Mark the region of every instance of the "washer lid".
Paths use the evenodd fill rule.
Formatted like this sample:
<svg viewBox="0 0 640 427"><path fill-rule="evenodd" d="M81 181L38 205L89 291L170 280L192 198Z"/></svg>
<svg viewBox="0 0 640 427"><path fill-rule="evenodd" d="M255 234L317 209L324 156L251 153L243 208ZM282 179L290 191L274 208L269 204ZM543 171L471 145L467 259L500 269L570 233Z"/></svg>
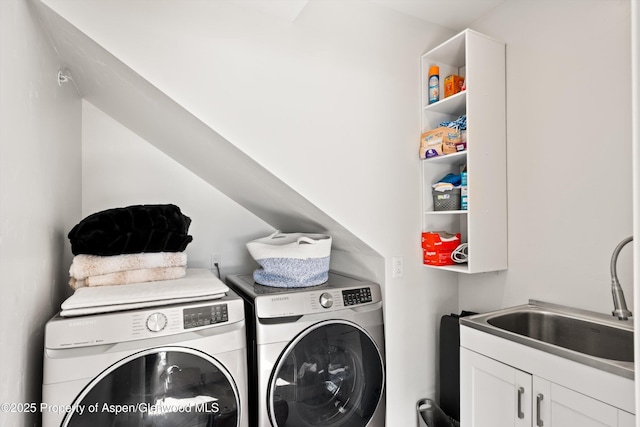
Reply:
<svg viewBox="0 0 640 427"><path fill-rule="evenodd" d="M83 287L76 290L73 295L62 303L62 316L68 316L117 311L135 308L140 308L206 299L220 298L230 289L208 269L187 269L185 278L169 280L122 285L91 287Z"/></svg>
<svg viewBox="0 0 640 427"><path fill-rule="evenodd" d="M380 286L374 282L356 279L336 273L330 271L328 283L322 285L305 288L279 288L263 286L254 282L251 275L228 276L229 283L241 294L254 302L256 314L259 318L274 318L298 316L317 313L324 313L359 306L370 305L378 309L382 299Z"/></svg>
<svg viewBox="0 0 640 427"><path fill-rule="evenodd" d="M261 285L255 282L251 274L235 275L231 275L227 276L229 281L244 294L253 298L257 298L263 296L286 293L303 293L362 286L369 285L380 286L376 283L368 280L364 280L351 277L338 273L330 271L328 280L326 283L316 286L293 288L273 287Z"/></svg>

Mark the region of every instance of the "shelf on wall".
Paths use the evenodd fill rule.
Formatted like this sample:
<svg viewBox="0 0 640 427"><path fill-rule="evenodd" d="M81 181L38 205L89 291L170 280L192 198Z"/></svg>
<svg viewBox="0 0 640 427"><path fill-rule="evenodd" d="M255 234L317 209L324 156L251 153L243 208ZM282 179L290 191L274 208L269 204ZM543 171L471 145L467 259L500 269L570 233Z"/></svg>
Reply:
<svg viewBox="0 0 640 427"><path fill-rule="evenodd" d="M458 116L464 114L466 110L467 94L466 90L457 93L434 103L430 104L424 106L424 110L428 112L433 112L451 115L456 115Z"/></svg>
<svg viewBox="0 0 640 427"><path fill-rule="evenodd" d="M449 271L459 273L469 274L470 272L468 268L468 264L459 264L444 266L437 266L424 264L425 267L432 269L447 271Z"/></svg>
<svg viewBox="0 0 640 427"><path fill-rule="evenodd" d="M461 215L466 214L470 211L466 210L448 210L446 211L425 211L426 216L427 215Z"/></svg>
<svg viewBox="0 0 640 427"><path fill-rule="evenodd" d="M462 162L466 162L467 154L466 149L465 151L432 157L421 160L426 163L431 163L454 164Z"/></svg>
<svg viewBox="0 0 640 427"><path fill-rule="evenodd" d="M422 160L422 232L439 230L461 234L461 242L468 243L469 257L468 264L445 266L425 266L435 269L469 274L507 269L506 128L505 44L472 30L467 29L421 56L422 91L421 132L427 132L437 127L444 121L452 121L465 114L468 122L467 147L465 151ZM434 211L432 184L450 173L460 173L462 165L466 165L468 177L467 192L468 210ZM444 79L451 74L463 76L467 85L466 90L428 105L428 74L430 67L436 65L440 69L440 94L444 93Z"/></svg>

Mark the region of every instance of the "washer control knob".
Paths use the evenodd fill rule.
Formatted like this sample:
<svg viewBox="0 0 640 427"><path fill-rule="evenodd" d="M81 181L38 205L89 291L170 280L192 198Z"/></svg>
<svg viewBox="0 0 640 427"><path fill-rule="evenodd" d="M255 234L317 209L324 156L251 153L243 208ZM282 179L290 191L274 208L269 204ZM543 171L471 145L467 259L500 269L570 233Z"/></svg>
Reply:
<svg viewBox="0 0 640 427"><path fill-rule="evenodd" d="M152 332L158 332L162 330L166 327L167 323L167 319L165 315L159 312L157 312L152 314L147 318L146 323L147 329Z"/></svg>
<svg viewBox="0 0 640 427"><path fill-rule="evenodd" d="M332 307L333 303L333 299L332 295L326 292L320 295L319 301L321 306L326 309Z"/></svg>

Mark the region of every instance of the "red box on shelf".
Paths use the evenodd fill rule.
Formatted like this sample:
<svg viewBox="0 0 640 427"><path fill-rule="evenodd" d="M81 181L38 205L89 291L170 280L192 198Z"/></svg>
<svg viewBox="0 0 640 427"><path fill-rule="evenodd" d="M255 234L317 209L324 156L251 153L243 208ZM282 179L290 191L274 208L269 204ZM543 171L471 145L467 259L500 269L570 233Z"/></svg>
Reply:
<svg viewBox="0 0 640 427"><path fill-rule="evenodd" d="M455 264L451 258L451 254L460 244L460 233L452 234L440 231L441 232L426 232L422 233L423 263L427 265L440 266L451 265Z"/></svg>

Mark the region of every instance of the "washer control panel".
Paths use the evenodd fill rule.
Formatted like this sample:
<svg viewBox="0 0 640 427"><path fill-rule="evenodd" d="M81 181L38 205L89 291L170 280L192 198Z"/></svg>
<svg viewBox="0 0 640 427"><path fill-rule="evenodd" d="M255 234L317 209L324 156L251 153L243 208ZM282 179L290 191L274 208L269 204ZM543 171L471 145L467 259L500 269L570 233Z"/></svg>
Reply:
<svg viewBox="0 0 640 427"><path fill-rule="evenodd" d="M349 306L356 305L364 303L372 302L372 295L371 290L368 286L363 288L344 290L342 292L344 306Z"/></svg>
<svg viewBox="0 0 640 427"><path fill-rule="evenodd" d="M185 308L183 311L183 321L184 329L188 329L198 327L210 325L229 321L227 304L216 304L214 305L191 308Z"/></svg>
<svg viewBox="0 0 640 427"><path fill-rule="evenodd" d="M171 336L219 326L235 324L244 320L244 305L242 300L230 292L224 300L202 301L133 310L72 317L56 316L45 325L45 345L47 349L75 348L133 341L150 338Z"/></svg>
<svg viewBox="0 0 640 427"><path fill-rule="evenodd" d="M330 273L330 280L325 284L314 287L295 289L282 289L263 293L251 294L254 302L256 316L261 319L271 319L309 315L370 306L372 310L377 309L373 305L382 303L381 287L375 283L351 278L334 273ZM260 286L253 283L251 286ZM249 275L249 280L253 279Z"/></svg>

